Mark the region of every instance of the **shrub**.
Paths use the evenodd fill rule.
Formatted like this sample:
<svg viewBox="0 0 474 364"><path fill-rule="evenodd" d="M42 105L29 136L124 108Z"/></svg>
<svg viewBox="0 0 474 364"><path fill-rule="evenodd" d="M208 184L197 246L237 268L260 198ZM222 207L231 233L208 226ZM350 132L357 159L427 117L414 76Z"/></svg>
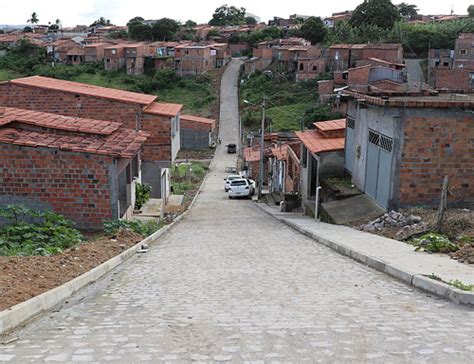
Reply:
<svg viewBox="0 0 474 364"><path fill-rule="evenodd" d="M135 205L135 209L139 210L149 199L152 188L149 184L145 184L137 183L136 186L135 190L136 196Z"/></svg>
<svg viewBox="0 0 474 364"><path fill-rule="evenodd" d="M112 220L104 223L104 229L105 233L111 235L115 235L121 230L130 230L142 236L148 236L152 234L161 228L163 225L155 221L151 221L143 222L139 220Z"/></svg>
<svg viewBox="0 0 474 364"><path fill-rule="evenodd" d="M442 235L435 233L427 233L418 238L412 239L410 243L416 247L415 251L423 250L432 253L437 253L439 252L443 253L456 252L459 248L456 244L452 243L448 238Z"/></svg>
<svg viewBox="0 0 474 364"><path fill-rule="evenodd" d="M0 209L0 216L7 221L6 225L0 228L0 255L47 255L56 254L82 241L83 238L80 232L72 227L72 222L66 219L61 215L48 211L40 211L17 205L8 205Z"/></svg>

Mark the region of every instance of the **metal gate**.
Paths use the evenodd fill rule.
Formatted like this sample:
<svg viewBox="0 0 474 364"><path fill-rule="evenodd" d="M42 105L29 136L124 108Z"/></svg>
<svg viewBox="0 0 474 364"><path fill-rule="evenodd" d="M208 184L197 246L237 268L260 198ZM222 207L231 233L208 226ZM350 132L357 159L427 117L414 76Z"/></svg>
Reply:
<svg viewBox="0 0 474 364"><path fill-rule="evenodd" d="M393 139L375 131L369 129L369 135L366 166L365 192L375 200L376 200L379 205L386 209L388 208L391 188L391 172L393 143Z"/></svg>
<svg viewBox="0 0 474 364"><path fill-rule="evenodd" d="M354 141L355 127L355 120L351 118L348 118L347 121L346 133L345 148L345 168L348 172L352 173L355 155Z"/></svg>

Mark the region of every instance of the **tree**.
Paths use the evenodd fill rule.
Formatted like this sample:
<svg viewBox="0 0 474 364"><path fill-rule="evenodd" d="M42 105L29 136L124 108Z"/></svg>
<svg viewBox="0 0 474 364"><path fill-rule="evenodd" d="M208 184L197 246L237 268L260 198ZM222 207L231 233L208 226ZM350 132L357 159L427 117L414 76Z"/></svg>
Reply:
<svg viewBox="0 0 474 364"><path fill-rule="evenodd" d="M184 23L184 27L189 29L193 28L197 26L197 23L192 20L189 20Z"/></svg>
<svg viewBox="0 0 474 364"><path fill-rule="evenodd" d="M144 19L145 18L141 17L137 16L138 17L135 17L129 20L126 25L128 26L126 27L130 27L132 25L139 24L143 23Z"/></svg>
<svg viewBox="0 0 474 364"><path fill-rule="evenodd" d="M250 33L247 38L247 41L250 47L252 48L262 41L268 41L270 40L282 38L283 34L281 29L277 27L267 27L265 28L260 30L256 30Z"/></svg>
<svg viewBox="0 0 474 364"><path fill-rule="evenodd" d="M399 12L402 17L406 19L409 19L414 16L418 14L418 8L416 5L412 4L411 5L407 3L403 2L397 5L396 5Z"/></svg>
<svg viewBox="0 0 474 364"><path fill-rule="evenodd" d="M246 9L241 7L240 9L233 6L228 7L226 3L220 7L216 9L211 20L209 21L209 25L216 26L240 25L245 24L245 19Z"/></svg>
<svg viewBox="0 0 474 364"><path fill-rule="evenodd" d="M151 31L154 39L161 41L167 41L174 40L176 32L181 28L179 23L172 19L166 18L162 18L153 24Z"/></svg>
<svg viewBox="0 0 474 364"><path fill-rule="evenodd" d="M48 29L51 31L58 31L61 27L61 23L60 19L56 19L54 23L52 25L49 21L48 23L49 25Z"/></svg>
<svg viewBox="0 0 474 364"><path fill-rule="evenodd" d="M26 21L32 25L32 31L34 34L35 30L35 26L39 21L38 14L35 12L33 12L30 19L29 19Z"/></svg>
<svg viewBox="0 0 474 364"><path fill-rule="evenodd" d="M100 17L100 18L93 22L90 26L92 27L98 25L104 26L108 26L112 25L112 24L110 20L111 19L107 19L103 17Z"/></svg>
<svg viewBox="0 0 474 364"><path fill-rule="evenodd" d="M469 17L474 17L474 5L470 5L468 8L468 11Z"/></svg>
<svg viewBox="0 0 474 364"><path fill-rule="evenodd" d="M246 16L248 17L245 17L245 23L248 25L253 25L257 24L257 20L254 17L250 16Z"/></svg>
<svg viewBox="0 0 474 364"><path fill-rule="evenodd" d="M304 38L309 41L313 44L321 43L325 38L327 33L327 30L325 26L323 21L318 17L309 17L306 21L301 27L301 32Z"/></svg>
<svg viewBox="0 0 474 364"><path fill-rule="evenodd" d="M4 34L5 33L4 30L0 29L0 34Z"/></svg>
<svg viewBox="0 0 474 364"><path fill-rule="evenodd" d="M23 32L26 33L31 33L33 32L33 28L29 26L25 26L23 29Z"/></svg>
<svg viewBox="0 0 474 364"><path fill-rule="evenodd" d="M385 29L388 29L393 27L396 21L400 20L400 14L396 6L389 0L363 0L365 1L356 8L350 21L350 24L355 27L360 26L364 24L375 25Z"/></svg>

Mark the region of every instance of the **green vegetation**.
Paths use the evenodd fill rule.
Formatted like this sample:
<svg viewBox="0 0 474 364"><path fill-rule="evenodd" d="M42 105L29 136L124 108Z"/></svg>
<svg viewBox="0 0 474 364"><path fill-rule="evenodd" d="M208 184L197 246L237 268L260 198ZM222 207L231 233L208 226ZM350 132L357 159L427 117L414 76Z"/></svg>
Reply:
<svg viewBox="0 0 474 364"><path fill-rule="evenodd" d="M448 282L447 282L448 284L453 286L464 291L473 291L474 289L474 285L470 284L465 284L465 283L461 281L456 279L457 280L451 280Z"/></svg>
<svg viewBox="0 0 474 364"><path fill-rule="evenodd" d="M57 63L54 67L47 63L47 58L43 49L32 44L26 40L22 40L17 47L10 49L5 56L0 58L0 82L15 78L36 75L86 83L99 86L158 95L160 101L184 104L183 112L207 116L211 114L217 103L218 97L211 75L207 74L184 78L176 75L173 69L153 70L147 70L146 75L136 76L129 76L123 71L105 71L102 64L87 64L71 66Z"/></svg>
<svg viewBox="0 0 474 364"><path fill-rule="evenodd" d="M305 39L310 41L312 45L322 42L325 38L327 33L327 29L320 17L309 17L304 23L301 27L301 34Z"/></svg>
<svg viewBox="0 0 474 364"><path fill-rule="evenodd" d="M464 19L447 22L433 22L425 24L414 24L401 21L395 23L392 27L386 28L376 24L364 23L358 26L354 26L346 21L338 22L335 27L328 35L325 40L326 45L342 43L365 43L370 42L401 43L405 51L406 55L420 58L426 57L429 48L450 49L454 49L455 41L461 32L474 32L474 22L470 19Z"/></svg>
<svg viewBox="0 0 474 364"><path fill-rule="evenodd" d="M394 23L400 19L400 13L397 7L389 0L363 0L365 1L356 8L350 21L351 25L357 27L365 24L374 25L386 29L393 27Z"/></svg>
<svg viewBox="0 0 474 364"><path fill-rule="evenodd" d="M121 230L129 230L134 232L144 237L148 236L159 230L164 224L153 221L149 221L143 222L139 220L112 220L104 223L104 230L106 234L114 236Z"/></svg>
<svg viewBox="0 0 474 364"><path fill-rule="evenodd" d="M474 285L470 284L467 284L459 280L454 280L446 281L437 275L433 273L429 275L426 276L429 278L447 284L464 291L473 291L474 289Z"/></svg>
<svg viewBox="0 0 474 364"><path fill-rule="evenodd" d="M187 196L198 188L208 169L208 165L200 162L193 161L188 163L175 164L172 169L171 178L171 184L173 188L173 193L179 195L183 195Z"/></svg>
<svg viewBox="0 0 474 364"><path fill-rule="evenodd" d="M150 195L152 188L149 184L145 184L137 183L136 185L135 192L136 194L135 209L139 210L150 198Z"/></svg>
<svg viewBox="0 0 474 364"><path fill-rule="evenodd" d="M244 25L247 20L245 16L246 12L246 8L237 8L234 6L223 5L216 9L213 15L211 20L209 21L209 25L216 26Z"/></svg>
<svg viewBox="0 0 474 364"><path fill-rule="evenodd" d="M440 234L434 233L427 233L418 238L413 239L409 242L416 247L415 251L419 251L421 250L426 251L430 253L439 253L437 252L446 253L454 252L459 249L458 245L453 243L445 236Z"/></svg>
<svg viewBox="0 0 474 364"><path fill-rule="evenodd" d="M0 209L0 217L4 220L6 220L6 224L0 228L0 256L52 255L60 253L64 250L83 241L83 238L80 232L72 227L72 223L61 215L48 211L41 211L32 209L19 205L8 205Z"/></svg>
<svg viewBox="0 0 474 364"><path fill-rule="evenodd" d="M290 131L299 130L303 127L312 128L312 123L316 121L328 120L341 117L340 113L332 113L329 106L317 104L317 97L316 88L317 80L295 83L290 75L287 77L275 71L271 75L257 72L244 81L240 91L242 100L247 100L254 104L259 105L262 101L264 95L268 101L266 113L266 122L267 130L276 131ZM261 111L259 107L242 106L242 119L244 127L254 131L260 129ZM318 79L327 78L326 74Z"/></svg>

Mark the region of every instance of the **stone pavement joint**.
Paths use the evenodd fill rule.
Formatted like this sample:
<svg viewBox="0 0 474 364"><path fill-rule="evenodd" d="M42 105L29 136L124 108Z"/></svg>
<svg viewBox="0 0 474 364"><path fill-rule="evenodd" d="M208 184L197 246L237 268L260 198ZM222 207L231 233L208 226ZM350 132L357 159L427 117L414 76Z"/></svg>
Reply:
<svg viewBox="0 0 474 364"><path fill-rule="evenodd" d="M429 272L422 269L436 269L436 275L443 277L458 273L463 277L471 280L463 282L472 282L474 274L472 267L458 263L443 255L429 254L414 251L412 247L400 242L341 226L320 222L316 222L313 218L293 213L281 213L278 208L261 203L255 205L266 213L301 233L328 247L365 265L378 271L383 272L408 284L454 302L474 306L474 293L461 290L442 282L428 278ZM408 263L412 266L405 264L402 268L399 261L406 258L410 253L417 258ZM380 247L381 243L389 244L391 249L389 254L380 254ZM351 238L344 236L341 232L349 233ZM425 265L423 260L435 260ZM442 271L446 266L450 271Z"/></svg>

